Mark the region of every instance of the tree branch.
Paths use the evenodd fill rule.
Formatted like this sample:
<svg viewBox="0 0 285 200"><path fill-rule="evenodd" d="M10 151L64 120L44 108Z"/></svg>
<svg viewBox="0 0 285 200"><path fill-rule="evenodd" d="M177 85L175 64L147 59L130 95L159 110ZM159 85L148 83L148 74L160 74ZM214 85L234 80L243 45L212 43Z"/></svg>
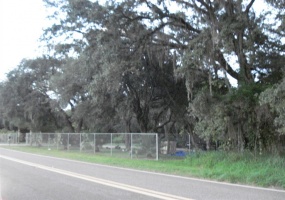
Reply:
<svg viewBox="0 0 285 200"><path fill-rule="evenodd" d="M233 69L230 65L231 64L228 64L224 57L224 56L220 50L218 50L214 53L216 53L217 59L223 69L228 73L234 78L237 80L239 80L239 74L235 71Z"/></svg>
<svg viewBox="0 0 285 200"><path fill-rule="evenodd" d="M251 0L251 1L247 6L245 12L246 13L248 13L250 9L253 5L253 4L255 1L256 0Z"/></svg>
<svg viewBox="0 0 285 200"><path fill-rule="evenodd" d="M195 28L192 26L181 17L178 16L172 13L173 14L168 14L164 12L159 8L155 5L149 2L145 1L147 5L152 11L153 12L159 15L161 19L166 18L168 18L180 23L188 30L198 33L202 32L200 30Z"/></svg>

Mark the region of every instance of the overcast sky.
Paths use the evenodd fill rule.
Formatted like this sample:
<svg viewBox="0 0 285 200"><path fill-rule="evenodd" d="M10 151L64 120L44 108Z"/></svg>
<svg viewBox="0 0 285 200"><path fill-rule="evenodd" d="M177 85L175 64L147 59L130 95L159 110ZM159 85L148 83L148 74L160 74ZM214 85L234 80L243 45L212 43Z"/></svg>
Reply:
<svg viewBox="0 0 285 200"><path fill-rule="evenodd" d="M38 48L39 45L38 40L42 33L43 33L42 29L47 23L46 17L47 13L44 6L42 0L0 0L0 25L1 29L0 36L0 80L3 80L6 76L5 74L10 71L18 65L23 58L33 58L41 55L42 53Z"/></svg>

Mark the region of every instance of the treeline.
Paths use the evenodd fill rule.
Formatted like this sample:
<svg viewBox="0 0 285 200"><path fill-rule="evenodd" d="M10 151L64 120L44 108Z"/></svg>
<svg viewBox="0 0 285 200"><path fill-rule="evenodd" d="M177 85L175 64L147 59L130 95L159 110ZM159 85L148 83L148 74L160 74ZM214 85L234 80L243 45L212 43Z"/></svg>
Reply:
<svg viewBox="0 0 285 200"><path fill-rule="evenodd" d="M42 40L46 42L49 53L38 58L29 60L25 59L16 68L7 75L7 80L0 84L0 96L2 127L9 129L22 129L46 132L156 132L160 134L160 138L166 140L175 140L185 146L185 140L190 134L192 146L198 148L241 151L248 150L256 152L283 153L285 146L285 78L284 74L285 52L284 38L285 34L284 1L256 1L252 0L242 1L174 0L170 1L140 0L107 1L104 4L88 0L44 0L48 8L55 12L50 16L55 23L44 31ZM260 13L253 7L262 2L269 8Z"/></svg>

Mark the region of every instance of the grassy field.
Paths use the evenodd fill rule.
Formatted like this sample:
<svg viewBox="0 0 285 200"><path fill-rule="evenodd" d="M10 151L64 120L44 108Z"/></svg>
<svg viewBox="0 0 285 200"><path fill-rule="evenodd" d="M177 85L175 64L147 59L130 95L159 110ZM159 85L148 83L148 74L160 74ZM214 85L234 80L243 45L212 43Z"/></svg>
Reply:
<svg viewBox="0 0 285 200"><path fill-rule="evenodd" d="M161 157L158 161L152 160L146 160L123 158L119 158L108 156L63 151L55 150L47 150L46 148L26 147L8 147L11 149L44 155L83 161L130 168L178 175L199 178L228 182L232 183L236 183L266 187L285 189L285 158L278 156L267 156L265 155L256 157L249 153L240 154L238 153L216 152L200 152L194 153L182 159L171 157Z"/></svg>

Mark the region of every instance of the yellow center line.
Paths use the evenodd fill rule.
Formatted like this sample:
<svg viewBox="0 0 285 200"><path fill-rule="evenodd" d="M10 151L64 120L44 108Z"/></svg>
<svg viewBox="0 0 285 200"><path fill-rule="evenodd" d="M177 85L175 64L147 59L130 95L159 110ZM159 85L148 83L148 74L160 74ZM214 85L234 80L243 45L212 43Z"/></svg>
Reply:
<svg viewBox="0 0 285 200"><path fill-rule="evenodd" d="M38 168L44 170L49 171L60 174L72 177L91 182L107 186L124 190L132 192L137 193L156 198L166 200L194 200L192 199L183 197L169 194L155 191L153 190L145 189L140 187L136 187L131 185L123 184L118 182L110 181L103 179L96 178L94 177L81 174L55 168L46 166L17 159L5 156L0 155L1 158L19 163Z"/></svg>

